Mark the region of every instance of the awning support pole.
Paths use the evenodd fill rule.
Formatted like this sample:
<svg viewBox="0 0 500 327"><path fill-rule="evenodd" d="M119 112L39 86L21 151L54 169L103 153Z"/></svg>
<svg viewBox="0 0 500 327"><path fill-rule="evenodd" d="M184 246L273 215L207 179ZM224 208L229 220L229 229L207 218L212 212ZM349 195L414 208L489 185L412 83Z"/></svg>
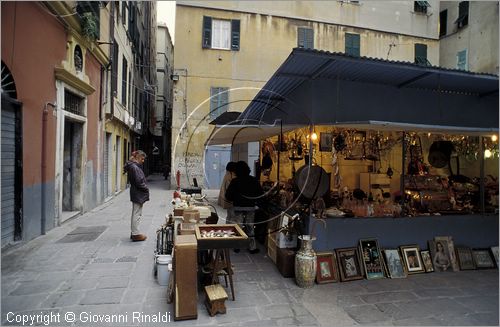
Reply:
<svg viewBox="0 0 500 327"><path fill-rule="evenodd" d="M484 154L484 140L483 136L479 136L480 148L480 205L481 215L485 216L485 183L484 178L485 180L484 161L485 161Z"/></svg>
<svg viewBox="0 0 500 327"><path fill-rule="evenodd" d="M405 175L405 166L406 146L406 134L404 130L402 133L402 171L400 181L401 199L400 204L401 202L402 209L404 209L406 195L405 197L405 187L404 183Z"/></svg>

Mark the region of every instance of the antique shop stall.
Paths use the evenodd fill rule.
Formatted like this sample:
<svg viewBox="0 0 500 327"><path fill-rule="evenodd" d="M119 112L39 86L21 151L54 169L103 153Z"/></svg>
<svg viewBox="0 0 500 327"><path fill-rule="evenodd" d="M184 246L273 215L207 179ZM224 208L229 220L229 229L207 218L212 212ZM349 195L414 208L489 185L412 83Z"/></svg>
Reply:
<svg viewBox="0 0 500 327"><path fill-rule="evenodd" d="M299 234L311 233L317 217L325 218L326 228L316 227L314 249L321 250L350 246L360 239L369 237L378 238L384 247L413 243L425 248L427 241L437 235L453 235L455 243L475 247L485 247L498 244L498 76L367 58L353 57L338 53L296 48L252 101L245 111L229 126L217 126L207 144L237 143L261 140L260 179L274 197L270 197L270 204L265 210L271 216L287 210L290 218L296 214L300 217Z"/></svg>

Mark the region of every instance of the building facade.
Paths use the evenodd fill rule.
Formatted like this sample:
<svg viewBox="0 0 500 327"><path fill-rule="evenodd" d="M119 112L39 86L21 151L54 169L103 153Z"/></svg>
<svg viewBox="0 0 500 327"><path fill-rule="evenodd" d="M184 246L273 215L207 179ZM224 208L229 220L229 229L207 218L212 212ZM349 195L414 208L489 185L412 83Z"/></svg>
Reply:
<svg viewBox="0 0 500 327"><path fill-rule="evenodd" d="M450 1L440 2L439 26L440 46L440 66L447 68L466 70L475 72L499 74L499 32L498 28L499 20L499 3L496 1L475 1L471 2L467 1L456 2Z"/></svg>
<svg viewBox="0 0 500 327"><path fill-rule="evenodd" d="M14 105L17 111L16 138L16 161L13 165L2 156L2 246L18 241L26 241L44 233L75 214L90 210L103 200L101 184L102 175L101 152L103 117L100 106L101 69L108 64L109 59L96 42L99 33L97 16L103 21L107 19L100 4L53 2L45 3L33 2L2 3L2 81L4 77L4 65L8 70L16 90ZM11 169L20 176L14 184L16 200L12 209L4 210L3 202L9 192L3 186L10 181L6 172ZM2 123L2 143L7 137L3 133L9 129ZM4 96L3 90L11 86L2 84L2 100Z"/></svg>
<svg viewBox="0 0 500 327"><path fill-rule="evenodd" d="M17 242L28 241L59 225L70 218L91 210L117 191L123 190L126 185L122 167L130 154L131 143L130 128L135 122L129 108L132 87L131 78L135 58L128 41L130 31L121 29L123 17L117 17L118 2L90 1L55 1L51 2L2 2L2 247ZM155 4L148 3L150 13L144 38L152 38L157 19L150 12L155 10ZM148 113L152 110L154 101L150 100L140 111L144 121L149 121ZM150 63L155 42L148 41L149 50L145 53ZM146 77L153 84L152 67ZM114 51L118 44L123 45L119 51ZM117 55L121 60L114 60Z"/></svg>
<svg viewBox="0 0 500 327"><path fill-rule="evenodd" d="M156 108L154 115L155 128L153 129L154 141L157 152L152 154L156 163L155 168L163 173L170 172L171 160L170 151L171 145L172 109L172 99L173 83L172 78L174 49L169 31L166 25L158 25L157 30L157 57L156 61L157 73L157 81L158 85L157 89Z"/></svg>
<svg viewBox="0 0 500 327"><path fill-rule="evenodd" d="M435 65L439 65L438 16L439 6L437 1L420 2L322 1L299 2L295 1L261 2L255 7L255 2L193 1L177 1L176 13L174 101L172 123L172 172L181 171L182 185L191 184L192 178L206 182L207 169L224 170L225 165L206 160L204 143L214 128L208 123L225 111L242 111L288 55L294 47L314 48L334 52L344 52L354 56L362 56ZM249 149L240 149L240 152L249 152ZM220 158L223 154L213 155Z"/></svg>

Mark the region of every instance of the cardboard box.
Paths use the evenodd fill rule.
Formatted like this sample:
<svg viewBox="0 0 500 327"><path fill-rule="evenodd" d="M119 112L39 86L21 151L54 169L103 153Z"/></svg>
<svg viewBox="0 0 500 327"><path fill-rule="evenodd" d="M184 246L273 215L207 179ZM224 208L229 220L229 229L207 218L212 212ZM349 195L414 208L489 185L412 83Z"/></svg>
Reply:
<svg viewBox="0 0 500 327"><path fill-rule="evenodd" d="M195 233L195 224L193 223L180 223L179 230L179 234L182 235L194 235Z"/></svg>
<svg viewBox="0 0 500 327"><path fill-rule="evenodd" d="M183 216L183 211L184 213L185 208L174 208L174 212L173 215L176 216Z"/></svg>
<svg viewBox="0 0 500 327"><path fill-rule="evenodd" d="M198 210L186 209L185 209L183 213L184 221L192 223L196 223L200 221L200 214Z"/></svg>
<svg viewBox="0 0 500 327"><path fill-rule="evenodd" d="M286 235L280 232L276 232L276 239L277 237L276 243L278 248L296 248L297 246L297 235L295 234L290 234Z"/></svg>

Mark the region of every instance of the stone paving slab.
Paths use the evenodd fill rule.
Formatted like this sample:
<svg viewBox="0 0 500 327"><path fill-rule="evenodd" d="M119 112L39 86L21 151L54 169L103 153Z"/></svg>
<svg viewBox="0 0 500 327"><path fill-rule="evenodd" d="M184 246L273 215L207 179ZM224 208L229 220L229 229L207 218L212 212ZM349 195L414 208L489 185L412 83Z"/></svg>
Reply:
<svg viewBox="0 0 500 327"><path fill-rule="evenodd" d="M86 294L80 302L80 304L85 305L107 304L120 303L122 296L124 292L124 289L100 289L96 290L92 290L86 291Z"/></svg>

